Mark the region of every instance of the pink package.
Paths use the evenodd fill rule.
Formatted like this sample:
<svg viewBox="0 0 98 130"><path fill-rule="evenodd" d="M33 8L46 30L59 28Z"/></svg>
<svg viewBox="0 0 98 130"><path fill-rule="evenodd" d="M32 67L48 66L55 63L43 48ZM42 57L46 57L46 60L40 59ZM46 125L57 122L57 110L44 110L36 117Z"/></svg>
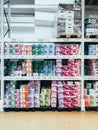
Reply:
<svg viewBox="0 0 98 130"><path fill-rule="evenodd" d="M56 107L58 105L55 103L51 103L51 107Z"/></svg>
<svg viewBox="0 0 98 130"><path fill-rule="evenodd" d="M69 91L64 91L64 96L70 96L69 93Z"/></svg>
<svg viewBox="0 0 98 130"><path fill-rule="evenodd" d="M74 66L74 60L68 60L68 66Z"/></svg>
<svg viewBox="0 0 98 130"><path fill-rule="evenodd" d="M52 86L51 89L52 92L57 92L57 87L56 86Z"/></svg>
<svg viewBox="0 0 98 130"><path fill-rule="evenodd" d="M71 108L71 103L65 103L64 107L67 108Z"/></svg>
<svg viewBox="0 0 98 130"><path fill-rule="evenodd" d="M51 97L51 103L56 103L57 102L57 98L55 97Z"/></svg>
<svg viewBox="0 0 98 130"><path fill-rule="evenodd" d="M65 51L68 50L68 45L67 44L65 45L63 44L60 46L61 50L61 51Z"/></svg>
<svg viewBox="0 0 98 130"><path fill-rule="evenodd" d="M71 102L71 98L69 97L65 97L64 100L65 103L67 103Z"/></svg>
<svg viewBox="0 0 98 130"><path fill-rule="evenodd" d="M52 92L51 94L51 98L54 98L52 97L56 98L57 97L57 93L56 92Z"/></svg>
<svg viewBox="0 0 98 130"><path fill-rule="evenodd" d="M73 72L69 71L68 72L68 76L71 77L69 76L74 76L74 72L72 71Z"/></svg>
<svg viewBox="0 0 98 130"><path fill-rule="evenodd" d="M67 85L63 85L64 90L70 90L69 86Z"/></svg>
<svg viewBox="0 0 98 130"><path fill-rule="evenodd" d="M75 89L76 88L72 85L70 85L69 88L70 91L74 91Z"/></svg>
<svg viewBox="0 0 98 130"><path fill-rule="evenodd" d="M68 69L68 67L64 65L62 65L62 71L65 71L65 73Z"/></svg>
<svg viewBox="0 0 98 130"><path fill-rule="evenodd" d="M61 75L64 76L68 76L68 72L62 72Z"/></svg>
<svg viewBox="0 0 98 130"><path fill-rule="evenodd" d="M74 71L74 76L80 76L81 75L80 70L81 69L77 69L75 70Z"/></svg>
<svg viewBox="0 0 98 130"><path fill-rule="evenodd" d="M68 52L66 51L62 51L61 50L60 55L68 55Z"/></svg>
<svg viewBox="0 0 98 130"><path fill-rule="evenodd" d="M70 97L75 96L75 92L73 91L69 91L69 95Z"/></svg>

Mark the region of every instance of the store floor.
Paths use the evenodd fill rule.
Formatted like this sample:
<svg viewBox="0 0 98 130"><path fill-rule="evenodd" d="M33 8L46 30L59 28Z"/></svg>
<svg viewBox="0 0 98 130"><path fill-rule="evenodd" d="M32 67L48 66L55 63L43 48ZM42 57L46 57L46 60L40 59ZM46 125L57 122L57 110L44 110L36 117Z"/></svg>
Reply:
<svg viewBox="0 0 98 130"><path fill-rule="evenodd" d="M8 112L10 113L0 113L0 130L97 130L98 128L98 113L96 112L16 112L18 113L12 112Z"/></svg>

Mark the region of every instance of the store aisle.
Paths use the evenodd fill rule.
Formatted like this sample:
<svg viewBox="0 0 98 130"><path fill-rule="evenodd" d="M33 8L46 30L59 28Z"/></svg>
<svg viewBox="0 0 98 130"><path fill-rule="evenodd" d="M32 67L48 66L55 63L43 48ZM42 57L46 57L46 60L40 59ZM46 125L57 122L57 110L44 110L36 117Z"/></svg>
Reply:
<svg viewBox="0 0 98 130"><path fill-rule="evenodd" d="M64 112L33 112L20 112L18 113L12 112L8 113L0 113L0 130L97 130L98 128L98 123L97 112Z"/></svg>

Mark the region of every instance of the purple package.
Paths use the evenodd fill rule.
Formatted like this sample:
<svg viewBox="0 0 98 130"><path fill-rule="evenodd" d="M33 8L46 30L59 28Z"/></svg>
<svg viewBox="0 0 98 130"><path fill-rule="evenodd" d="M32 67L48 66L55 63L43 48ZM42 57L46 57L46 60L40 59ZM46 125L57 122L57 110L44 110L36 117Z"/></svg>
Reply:
<svg viewBox="0 0 98 130"><path fill-rule="evenodd" d="M34 97L28 97L29 101L30 103L30 101L33 102L34 102Z"/></svg>
<svg viewBox="0 0 98 130"><path fill-rule="evenodd" d="M57 85L59 85L63 86L63 85L62 81L57 81Z"/></svg>
<svg viewBox="0 0 98 130"><path fill-rule="evenodd" d="M34 103L29 103L29 108L34 108Z"/></svg>
<svg viewBox="0 0 98 130"><path fill-rule="evenodd" d="M35 102L34 105L35 108L39 108L40 107L40 103Z"/></svg>
<svg viewBox="0 0 98 130"><path fill-rule="evenodd" d="M56 67L62 67L62 60L56 60Z"/></svg>
<svg viewBox="0 0 98 130"><path fill-rule="evenodd" d="M60 44L59 44L55 46L55 52L58 52L56 51L60 52L61 50Z"/></svg>
<svg viewBox="0 0 98 130"><path fill-rule="evenodd" d="M58 93L58 99L63 98L64 100L64 94L62 93Z"/></svg>
<svg viewBox="0 0 98 130"><path fill-rule="evenodd" d="M61 72L56 72L55 75L57 76L61 76Z"/></svg>
<svg viewBox="0 0 98 130"><path fill-rule="evenodd" d="M60 98L59 100L58 98L58 103L59 105L64 104L65 104L64 99L65 98Z"/></svg>
<svg viewBox="0 0 98 130"><path fill-rule="evenodd" d="M64 108L65 107L64 104L58 104L59 109L60 108Z"/></svg>
<svg viewBox="0 0 98 130"><path fill-rule="evenodd" d="M31 88L35 87L34 81L30 81L27 85L30 89Z"/></svg>
<svg viewBox="0 0 98 130"><path fill-rule="evenodd" d="M30 95L34 95L35 91L35 89L29 89L29 93Z"/></svg>
<svg viewBox="0 0 98 130"><path fill-rule="evenodd" d="M36 87L35 92L37 94L41 93L40 92L40 89L37 89Z"/></svg>
<svg viewBox="0 0 98 130"><path fill-rule="evenodd" d="M63 93L64 92L64 88L62 87L58 87L58 93Z"/></svg>

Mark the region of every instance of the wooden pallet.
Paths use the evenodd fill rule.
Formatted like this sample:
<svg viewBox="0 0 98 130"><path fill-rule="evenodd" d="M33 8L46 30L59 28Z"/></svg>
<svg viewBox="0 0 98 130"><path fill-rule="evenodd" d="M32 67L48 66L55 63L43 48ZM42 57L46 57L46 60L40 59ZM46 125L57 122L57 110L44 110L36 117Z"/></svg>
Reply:
<svg viewBox="0 0 98 130"><path fill-rule="evenodd" d="M98 38L98 35L86 35L86 38L89 38L87 39L92 38Z"/></svg>
<svg viewBox="0 0 98 130"><path fill-rule="evenodd" d="M61 34L63 35L58 35L57 38L80 38L81 37L80 34L72 34L74 35L66 34Z"/></svg>

